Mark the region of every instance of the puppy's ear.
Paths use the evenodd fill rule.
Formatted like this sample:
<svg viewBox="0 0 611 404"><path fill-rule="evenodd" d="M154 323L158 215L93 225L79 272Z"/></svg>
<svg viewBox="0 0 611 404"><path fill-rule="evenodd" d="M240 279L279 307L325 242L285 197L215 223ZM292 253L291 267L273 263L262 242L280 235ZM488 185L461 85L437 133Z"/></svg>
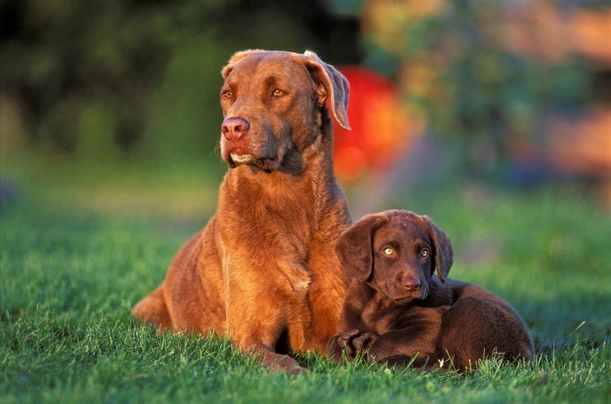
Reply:
<svg viewBox="0 0 611 404"><path fill-rule="evenodd" d="M327 64L320 60L314 52L306 51L304 55L306 65L314 81L318 86L318 101L321 106L329 98L332 111L335 118L343 129L350 130L347 115L349 92L349 84L346 78L337 70L332 66Z"/></svg>
<svg viewBox="0 0 611 404"><path fill-rule="evenodd" d="M233 54L229 60L227 64L222 70L221 72L223 79L226 79L229 74L233 69L235 65L241 60L254 53L265 52L262 50L255 49L251 50L240 51Z"/></svg>
<svg viewBox="0 0 611 404"><path fill-rule="evenodd" d="M439 279L444 283L453 263L453 251L450 239L445 232L440 229L431 219L426 216L421 216L426 222L428 226L429 235L433 244L435 249L434 254L435 264Z"/></svg>
<svg viewBox="0 0 611 404"><path fill-rule="evenodd" d="M380 228L383 224L385 219L380 215L376 214L372 214L363 217L339 236L336 246L336 252L343 267L347 273L362 281L366 281L371 275L373 267L373 236L376 230Z"/></svg>

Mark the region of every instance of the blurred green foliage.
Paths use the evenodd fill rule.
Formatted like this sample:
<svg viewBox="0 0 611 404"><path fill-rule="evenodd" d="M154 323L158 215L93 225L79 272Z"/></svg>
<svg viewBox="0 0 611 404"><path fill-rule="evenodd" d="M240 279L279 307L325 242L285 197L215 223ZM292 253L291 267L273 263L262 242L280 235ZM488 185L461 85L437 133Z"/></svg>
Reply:
<svg viewBox="0 0 611 404"><path fill-rule="evenodd" d="M528 11L529 4L519 5L499 0L485 1L433 1L429 4L415 1L383 2L384 6L366 1L365 13L373 22L365 33L366 63L379 70L395 76L402 85L407 103L424 114L433 133L443 138L446 144L456 146L467 171L493 171L506 163L519 143L524 142L537 146L544 144L546 135L541 129L541 116L555 108L582 108L590 100L590 82L594 68L585 58L570 50L557 57L548 57L516 51L515 42L522 40L511 37L510 26L518 18L526 19L518 13ZM545 2L556 13L552 18L564 18L571 9L561 2ZM552 49L558 44L541 42L541 38L533 38L533 43L538 45L542 54L564 51ZM602 2L578 1L573 6L595 6ZM539 16L528 16L526 24L537 25ZM376 26L375 19L384 20L391 28ZM390 39L384 30L400 34ZM543 13L540 8L532 12Z"/></svg>
<svg viewBox="0 0 611 404"><path fill-rule="evenodd" d="M0 83L4 102L13 102L21 116L23 134L2 133L2 137L13 136L27 139L23 148L43 156L55 155L64 160L79 160L93 166L121 161L143 161L148 165L209 161L212 171L223 171L215 151L222 117L218 101L218 90L222 82L220 70L233 52L246 48L276 48L299 51L315 47L326 34L313 28L321 9L317 2L251 1L228 0L182 1L100 0L82 1L4 0L0 4L0 49L2 53L2 75ZM16 142L3 141L3 148L13 147ZM327 19L322 18L322 32L327 25ZM3 150L4 156L16 150Z"/></svg>
<svg viewBox="0 0 611 404"><path fill-rule="evenodd" d="M590 100L592 65L575 53L556 59L543 59L515 52L506 46L508 3L500 0L474 1L311 0L205 0L196 2L163 0L95 0L89 1L1 0L0 5L0 50L2 54L2 74L0 80L4 121L8 113L15 110L22 125L1 125L22 129L20 134L2 132L3 171L17 159L6 156L33 152L33 160L76 161L95 170L112 163L138 163L150 166L197 164L219 177L224 168L215 152L222 117L218 102L218 90L221 84L220 69L234 51L249 48L285 49L300 52L308 48L316 51L327 61L337 65L363 63L396 79L402 86L408 105L424 114L432 132L444 139L444 145L453 145L467 170L493 172L503 167L521 141L541 146L547 139L541 128L541 115L552 107L580 107ZM395 11L381 19L383 26L395 28L383 41L393 44L389 49L367 25L375 13L375 4L394 4ZM608 3L596 0L576 0L573 5L600 6ZM562 8L564 2L548 2ZM359 22L364 30L359 38ZM434 11L442 3L442 12Z"/></svg>

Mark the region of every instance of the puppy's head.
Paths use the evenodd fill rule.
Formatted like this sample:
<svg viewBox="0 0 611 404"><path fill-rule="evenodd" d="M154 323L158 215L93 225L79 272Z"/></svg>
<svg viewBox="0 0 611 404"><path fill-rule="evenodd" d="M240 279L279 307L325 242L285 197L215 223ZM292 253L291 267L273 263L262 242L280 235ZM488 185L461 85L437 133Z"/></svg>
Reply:
<svg viewBox="0 0 611 404"><path fill-rule="evenodd" d="M425 299L429 292L429 282L436 267L440 281L444 282L452 265L453 255L451 243L447 235L441 230L426 216L420 216L408 211L392 210L376 214L367 215L358 221L341 235L337 242L336 251L345 270L355 278L366 282L389 298L401 303L407 303L415 299Z"/></svg>
<svg viewBox="0 0 611 404"><path fill-rule="evenodd" d="M302 54L280 51L249 50L234 54L222 71L224 82L221 92L221 103L224 119L221 129L221 156L232 168L244 164L269 172L299 166L301 155L306 148L315 142L329 116L326 104L327 100L335 117L343 128L349 129L347 113L349 86L345 77L330 65L323 62L312 51Z"/></svg>

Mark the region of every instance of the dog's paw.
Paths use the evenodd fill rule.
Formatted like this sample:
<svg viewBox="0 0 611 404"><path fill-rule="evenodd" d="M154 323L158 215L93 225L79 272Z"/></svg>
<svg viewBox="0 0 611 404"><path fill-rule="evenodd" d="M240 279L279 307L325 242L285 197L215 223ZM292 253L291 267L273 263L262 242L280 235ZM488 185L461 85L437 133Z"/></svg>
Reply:
<svg viewBox="0 0 611 404"><path fill-rule="evenodd" d="M353 360L358 355L367 351L378 338L377 334L370 332L361 333L358 329L353 329L349 331L341 333L331 339L328 350L329 356L338 362L345 356L348 360Z"/></svg>
<svg viewBox="0 0 611 404"><path fill-rule="evenodd" d="M359 354L369 349L378 337L376 333L367 332L360 335L352 340L352 344L355 354Z"/></svg>
<svg viewBox="0 0 611 404"><path fill-rule="evenodd" d="M354 329L349 331L341 333L335 336L330 340L328 348L328 356L337 362L341 360L344 355L349 359L353 359L356 353L352 344L353 339L361 333L358 329Z"/></svg>

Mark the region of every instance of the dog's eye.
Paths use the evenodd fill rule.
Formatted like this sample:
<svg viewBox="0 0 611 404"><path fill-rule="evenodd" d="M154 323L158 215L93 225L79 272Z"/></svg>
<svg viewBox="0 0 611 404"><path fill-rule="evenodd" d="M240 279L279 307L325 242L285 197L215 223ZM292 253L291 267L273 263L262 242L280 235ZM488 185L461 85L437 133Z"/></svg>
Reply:
<svg viewBox="0 0 611 404"><path fill-rule="evenodd" d="M391 247L387 247L383 249L383 254L387 256L389 256L393 255L394 251Z"/></svg>
<svg viewBox="0 0 611 404"><path fill-rule="evenodd" d="M233 93L231 91L227 90L227 91L222 92L222 98L226 99L230 99L233 98Z"/></svg>
<svg viewBox="0 0 611 404"><path fill-rule="evenodd" d="M420 252L420 256L425 258L429 256L430 255L430 251L426 248L423 248Z"/></svg>
<svg viewBox="0 0 611 404"><path fill-rule="evenodd" d="M272 94L273 96L278 98L284 96L286 93L283 91L279 89L275 89Z"/></svg>

